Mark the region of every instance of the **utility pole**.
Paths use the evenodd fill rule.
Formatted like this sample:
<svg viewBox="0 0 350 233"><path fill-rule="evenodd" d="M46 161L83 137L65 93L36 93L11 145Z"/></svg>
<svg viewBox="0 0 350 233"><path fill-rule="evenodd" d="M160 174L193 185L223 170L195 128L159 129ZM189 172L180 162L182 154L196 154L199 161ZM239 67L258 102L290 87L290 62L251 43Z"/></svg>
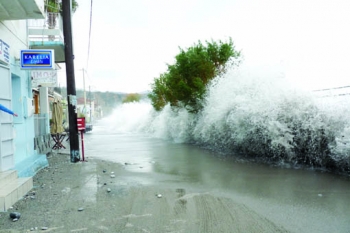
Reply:
<svg viewBox="0 0 350 233"><path fill-rule="evenodd" d="M62 0L63 29L65 46L65 57L66 69L67 91L68 108L69 120L69 127L70 149L70 154L71 162L75 163L80 161L79 138L77 124L77 104L76 91L74 71L74 65L73 58L74 60L73 49L72 36L71 13L71 0Z"/></svg>

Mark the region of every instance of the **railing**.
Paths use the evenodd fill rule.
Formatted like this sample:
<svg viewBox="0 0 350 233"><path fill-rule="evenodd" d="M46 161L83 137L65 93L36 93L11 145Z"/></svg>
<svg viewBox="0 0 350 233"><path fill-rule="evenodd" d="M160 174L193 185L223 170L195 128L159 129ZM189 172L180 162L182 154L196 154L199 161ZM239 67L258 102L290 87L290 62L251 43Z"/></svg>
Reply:
<svg viewBox="0 0 350 233"><path fill-rule="evenodd" d="M37 36L30 36L30 41L58 41L62 42L64 41L64 37L63 36L47 35L43 35L39 36L39 35Z"/></svg>
<svg viewBox="0 0 350 233"><path fill-rule="evenodd" d="M350 86L341 86L343 87L338 87L325 89L315 90L313 92L316 96L321 97L331 97L342 96L346 96L350 95Z"/></svg>
<svg viewBox="0 0 350 233"><path fill-rule="evenodd" d="M39 114L35 114L34 117L34 125L35 137L46 135L50 133L48 129L49 129L49 124L48 115L44 114L46 115Z"/></svg>
<svg viewBox="0 0 350 233"><path fill-rule="evenodd" d="M55 13L47 12L45 19L28 19L28 28L39 29L48 29L50 26L50 29L59 29L63 31L63 27L62 18L60 14L59 13Z"/></svg>
<svg viewBox="0 0 350 233"><path fill-rule="evenodd" d="M63 41L63 25L62 18L60 13L57 13L47 12L45 19L28 19L28 29L36 29L35 34L31 33L30 33L29 37L31 41ZM49 34L50 30L54 30L57 31L51 35ZM59 33L57 33L58 30Z"/></svg>

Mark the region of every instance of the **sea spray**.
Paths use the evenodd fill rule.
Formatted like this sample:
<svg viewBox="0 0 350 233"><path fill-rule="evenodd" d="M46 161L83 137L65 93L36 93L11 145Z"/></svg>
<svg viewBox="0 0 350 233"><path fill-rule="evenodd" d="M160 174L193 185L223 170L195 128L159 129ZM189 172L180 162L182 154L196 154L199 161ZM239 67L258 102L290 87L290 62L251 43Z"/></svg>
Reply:
<svg viewBox="0 0 350 233"><path fill-rule="evenodd" d="M153 114L152 122L149 123L149 127L145 128L149 134L150 133L157 138L170 139L178 143L185 143L191 141L191 123L195 115L191 114L185 109L174 109L167 105L161 112Z"/></svg>
<svg viewBox="0 0 350 233"><path fill-rule="evenodd" d="M170 140L181 143L192 143L233 156L242 156L262 160L267 162L295 164L335 170L339 172L349 172L350 142L349 138L350 128L349 111L346 105L329 99L321 99L303 91L293 88L280 76L256 74L239 69L217 80L209 88L206 97L203 101L203 110L196 114L189 113L184 109L174 109L168 105L160 112L154 111L149 102L145 102L125 104L118 107L113 117L115 122L111 125L111 129L120 132L142 132L155 137Z"/></svg>
<svg viewBox="0 0 350 233"><path fill-rule="evenodd" d="M104 118L100 124L105 126L110 132L119 133L145 133L153 137L172 140L181 143L186 143L190 138L189 136L191 131L189 127L189 123L194 116L186 111L185 109L173 109L168 105L160 112L155 111L149 101L144 100L139 102L132 102L118 105L110 116Z"/></svg>
<svg viewBox="0 0 350 233"><path fill-rule="evenodd" d="M344 112L334 112L334 108L319 107L320 101L312 95L293 88L283 79L279 78L248 74L243 71L236 71L229 74L209 89L202 114L194 131L195 141L229 153L235 152L247 157L282 163L303 164L314 167L325 167L331 169L348 170L349 153L339 155L338 139L342 138L349 121L345 118L338 117Z"/></svg>
<svg viewBox="0 0 350 233"><path fill-rule="evenodd" d="M103 120L100 124L105 126L110 132L119 133L129 133L140 132L144 130L145 126L146 125L153 121L152 120L153 115L152 114L154 111L152 107L148 101L142 101L138 102L132 102L118 105L114 110L112 114L105 118Z"/></svg>

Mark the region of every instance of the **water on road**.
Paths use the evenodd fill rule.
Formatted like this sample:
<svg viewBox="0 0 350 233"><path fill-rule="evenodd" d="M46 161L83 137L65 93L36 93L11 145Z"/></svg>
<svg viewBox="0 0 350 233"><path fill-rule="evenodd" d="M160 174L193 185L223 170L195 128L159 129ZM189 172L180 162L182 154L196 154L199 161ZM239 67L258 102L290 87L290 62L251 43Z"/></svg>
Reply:
<svg viewBox="0 0 350 233"><path fill-rule="evenodd" d="M196 189L200 193L211 193L232 199L236 202L243 204L261 216L291 232L350 232L350 181L347 177L318 172L311 170L281 168L265 165L234 160L220 156L214 153L195 146L151 137L140 133L114 132L110 130L110 126L105 124L96 124L92 132L85 134L85 156L111 161L123 164L125 168L134 174L128 181L143 185L159 183L175 183L183 187L189 187Z"/></svg>

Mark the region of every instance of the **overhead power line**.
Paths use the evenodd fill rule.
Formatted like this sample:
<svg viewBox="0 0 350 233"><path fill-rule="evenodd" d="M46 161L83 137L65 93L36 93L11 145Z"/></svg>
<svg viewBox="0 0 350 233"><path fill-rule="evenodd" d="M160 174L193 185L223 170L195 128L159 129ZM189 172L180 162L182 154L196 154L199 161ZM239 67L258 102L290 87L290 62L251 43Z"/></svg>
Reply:
<svg viewBox="0 0 350 233"><path fill-rule="evenodd" d="M90 48L91 35L92 21L92 12L93 0L91 0L90 13L90 21L89 30L88 45L88 51L87 60L86 69L88 69L89 62Z"/></svg>

